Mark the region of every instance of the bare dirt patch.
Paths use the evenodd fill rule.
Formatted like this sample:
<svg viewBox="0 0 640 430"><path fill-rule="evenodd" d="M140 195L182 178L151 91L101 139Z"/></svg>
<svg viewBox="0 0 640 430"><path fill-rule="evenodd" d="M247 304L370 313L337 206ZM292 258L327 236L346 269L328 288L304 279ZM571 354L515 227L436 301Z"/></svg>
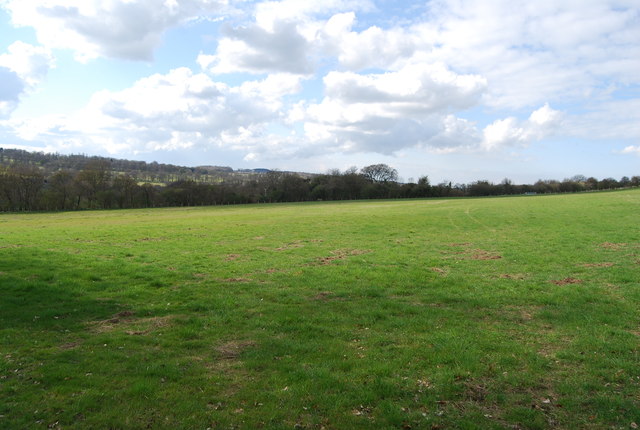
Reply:
<svg viewBox="0 0 640 430"><path fill-rule="evenodd" d="M241 255L237 254L229 254L225 257L225 261L229 262L237 260L242 257Z"/></svg>
<svg viewBox="0 0 640 430"><path fill-rule="evenodd" d="M243 340L241 341L231 341L223 344L216 347L216 351L219 357L223 359L236 359L245 351L250 348L255 346L256 342L249 340Z"/></svg>
<svg viewBox="0 0 640 430"><path fill-rule="evenodd" d="M553 280L551 281L553 284L562 286L563 285L575 284L579 284L583 282L583 281L572 277L568 277L561 280Z"/></svg>
<svg viewBox="0 0 640 430"><path fill-rule="evenodd" d="M469 246L472 244L468 242L463 242L461 243L451 243L447 244L447 246L454 247L464 247Z"/></svg>

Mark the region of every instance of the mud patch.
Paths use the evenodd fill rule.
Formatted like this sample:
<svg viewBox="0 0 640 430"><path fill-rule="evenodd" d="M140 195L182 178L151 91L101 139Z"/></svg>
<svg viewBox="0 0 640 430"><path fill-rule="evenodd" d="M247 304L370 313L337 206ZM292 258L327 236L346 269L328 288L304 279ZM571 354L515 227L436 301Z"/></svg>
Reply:
<svg viewBox="0 0 640 430"><path fill-rule="evenodd" d="M561 280L553 280L551 281L553 284L563 286L561 285L579 284L583 282L584 281L575 278L569 277L568 277Z"/></svg>
<svg viewBox="0 0 640 430"><path fill-rule="evenodd" d="M249 340L242 341L231 341L224 344L220 345L215 349L218 356L223 359L229 360L236 359L245 351L250 348L255 346L256 342Z"/></svg>

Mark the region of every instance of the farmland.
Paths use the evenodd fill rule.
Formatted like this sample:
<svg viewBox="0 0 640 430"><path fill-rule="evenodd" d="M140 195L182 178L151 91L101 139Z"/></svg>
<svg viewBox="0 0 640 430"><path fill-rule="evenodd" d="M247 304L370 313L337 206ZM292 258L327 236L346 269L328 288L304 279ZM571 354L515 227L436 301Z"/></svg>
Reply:
<svg viewBox="0 0 640 430"><path fill-rule="evenodd" d="M497 428L631 428L640 424L640 190L506 198L367 201L0 215L0 428L244 428L308 429Z"/></svg>

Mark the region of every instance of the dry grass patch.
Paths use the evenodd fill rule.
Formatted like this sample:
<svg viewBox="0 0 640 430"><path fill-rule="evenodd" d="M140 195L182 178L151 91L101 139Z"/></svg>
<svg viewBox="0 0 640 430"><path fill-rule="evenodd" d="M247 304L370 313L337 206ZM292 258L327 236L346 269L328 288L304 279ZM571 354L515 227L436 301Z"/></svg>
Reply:
<svg viewBox="0 0 640 430"><path fill-rule="evenodd" d="M322 291L317 294L311 297L310 300L315 301L325 302L334 301L339 301L344 300L344 298L336 296L335 294L329 291Z"/></svg>
<svg viewBox="0 0 640 430"><path fill-rule="evenodd" d="M165 327L170 325L172 320L176 317L170 314L169 316L162 316L143 318L135 321L135 325L138 330L129 330L125 331L126 334L131 335L145 335L150 333L160 328Z"/></svg>
<svg viewBox="0 0 640 430"><path fill-rule="evenodd" d="M60 345L60 349L63 350L71 350L77 348L80 344L80 342L70 342Z"/></svg>
<svg viewBox="0 0 640 430"><path fill-rule="evenodd" d="M443 276L447 276L450 270L437 267L432 267L431 270Z"/></svg>
<svg viewBox="0 0 640 430"><path fill-rule="evenodd" d="M522 274L502 274L498 277L502 279L518 280L522 280L526 279L526 275Z"/></svg>
<svg viewBox="0 0 640 430"><path fill-rule="evenodd" d="M452 254L455 254L448 258L459 258L465 260L477 260L481 261L488 260L497 260L502 258L502 256L494 252L476 248L467 248L472 244L467 242L462 243L451 243L447 245L455 248L464 248ZM443 252L444 254L448 254L448 252Z"/></svg>
<svg viewBox="0 0 640 430"><path fill-rule="evenodd" d="M482 261L487 260L493 260L502 259L502 256L495 253L493 253L489 251L478 249L474 249L476 250L473 250L469 258L473 260L478 260Z"/></svg>
<svg viewBox="0 0 640 430"><path fill-rule="evenodd" d="M217 354L220 358L229 360L236 359L245 351L250 348L256 346L256 342L249 340L243 340L239 341L230 341L216 347L215 349Z"/></svg>
<svg viewBox="0 0 640 430"><path fill-rule="evenodd" d="M276 248L276 251L283 251L292 249L301 248L305 246L303 242L304 241L298 240L293 242L292 242L280 247Z"/></svg>
<svg viewBox="0 0 640 430"><path fill-rule="evenodd" d="M221 282L230 283L242 283L251 282L252 280L248 278L238 277L234 278L230 278L220 279Z"/></svg>
<svg viewBox="0 0 640 430"><path fill-rule="evenodd" d="M582 280L571 277L569 277L559 280L555 280L549 281L552 283L560 286L574 284L579 284L583 282Z"/></svg>
<svg viewBox="0 0 640 430"><path fill-rule="evenodd" d="M619 250L627 247L627 243L617 243L605 242L599 245L603 248L606 249L615 250Z"/></svg>
<svg viewBox="0 0 640 430"><path fill-rule="evenodd" d="M350 256L354 256L366 254L373 252L372 250L345 249L344 249L337 250L331 251L332 256L322 257L318 257L315 264L320 265L329 265L337 261L343 260Z"/></svg>
<svg viewBox="0 0 640 430"><path fill-rule="evenodd" d="M514 316L516 320L525 321L532 321L535 317L543 308L543 306L529 306L506 306L505 311Z"/></svg>
<svg viewBox="0 0 640 430"><path fill-rule="evenodd" d="M606 262L602 262L604 263L589 263L581 264L580 266L588 268L601 268L610 267L614 266L614 263Z"/></svg>
<svg viewBox="0 0 640 430"><path fill-rule="evenodd" d="M114 331L119 328L124 328L126 334L133 335L145 335L150 333L159 328L168 326L175 317L174 315L139 318L136 317L134 312L130 311L123 311L114 315L109 319L97 321L89 323L92 330L98 333L106 333Z"/></svg>

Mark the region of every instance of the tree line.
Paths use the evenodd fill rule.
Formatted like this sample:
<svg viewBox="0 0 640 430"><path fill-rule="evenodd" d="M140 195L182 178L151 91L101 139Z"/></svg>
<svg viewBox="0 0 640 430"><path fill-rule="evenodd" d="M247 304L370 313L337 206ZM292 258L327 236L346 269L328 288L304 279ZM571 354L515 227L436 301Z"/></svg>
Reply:
<svg viewBox="0 0 640 430"><path fill-rule="evenodd" d="M162 184L146 182L130 174L115 171L108 159L89 159L80 170L64 169L50 171L36 165L13 162L9 165L0 165L0 211L56 211L94 209L138 208L217 205L274 202L294 202L326 200L385 199L438 197L464 197L575 192L640 186L640 176L624 177L619 180L608 178L599 180L592 177L576 176L562 181L540 180L533 184L517 185L506 179L497 184L484 180L455 185L450 182L431 184L427 175L414 182L400 183L396 169L384 164L376 164L358 169L353 167L343 171L335 169L324 174L308 175L276 171L268 171L246 177L234 176L212 183L198 181L196 177L184 177Z"/></svg>

